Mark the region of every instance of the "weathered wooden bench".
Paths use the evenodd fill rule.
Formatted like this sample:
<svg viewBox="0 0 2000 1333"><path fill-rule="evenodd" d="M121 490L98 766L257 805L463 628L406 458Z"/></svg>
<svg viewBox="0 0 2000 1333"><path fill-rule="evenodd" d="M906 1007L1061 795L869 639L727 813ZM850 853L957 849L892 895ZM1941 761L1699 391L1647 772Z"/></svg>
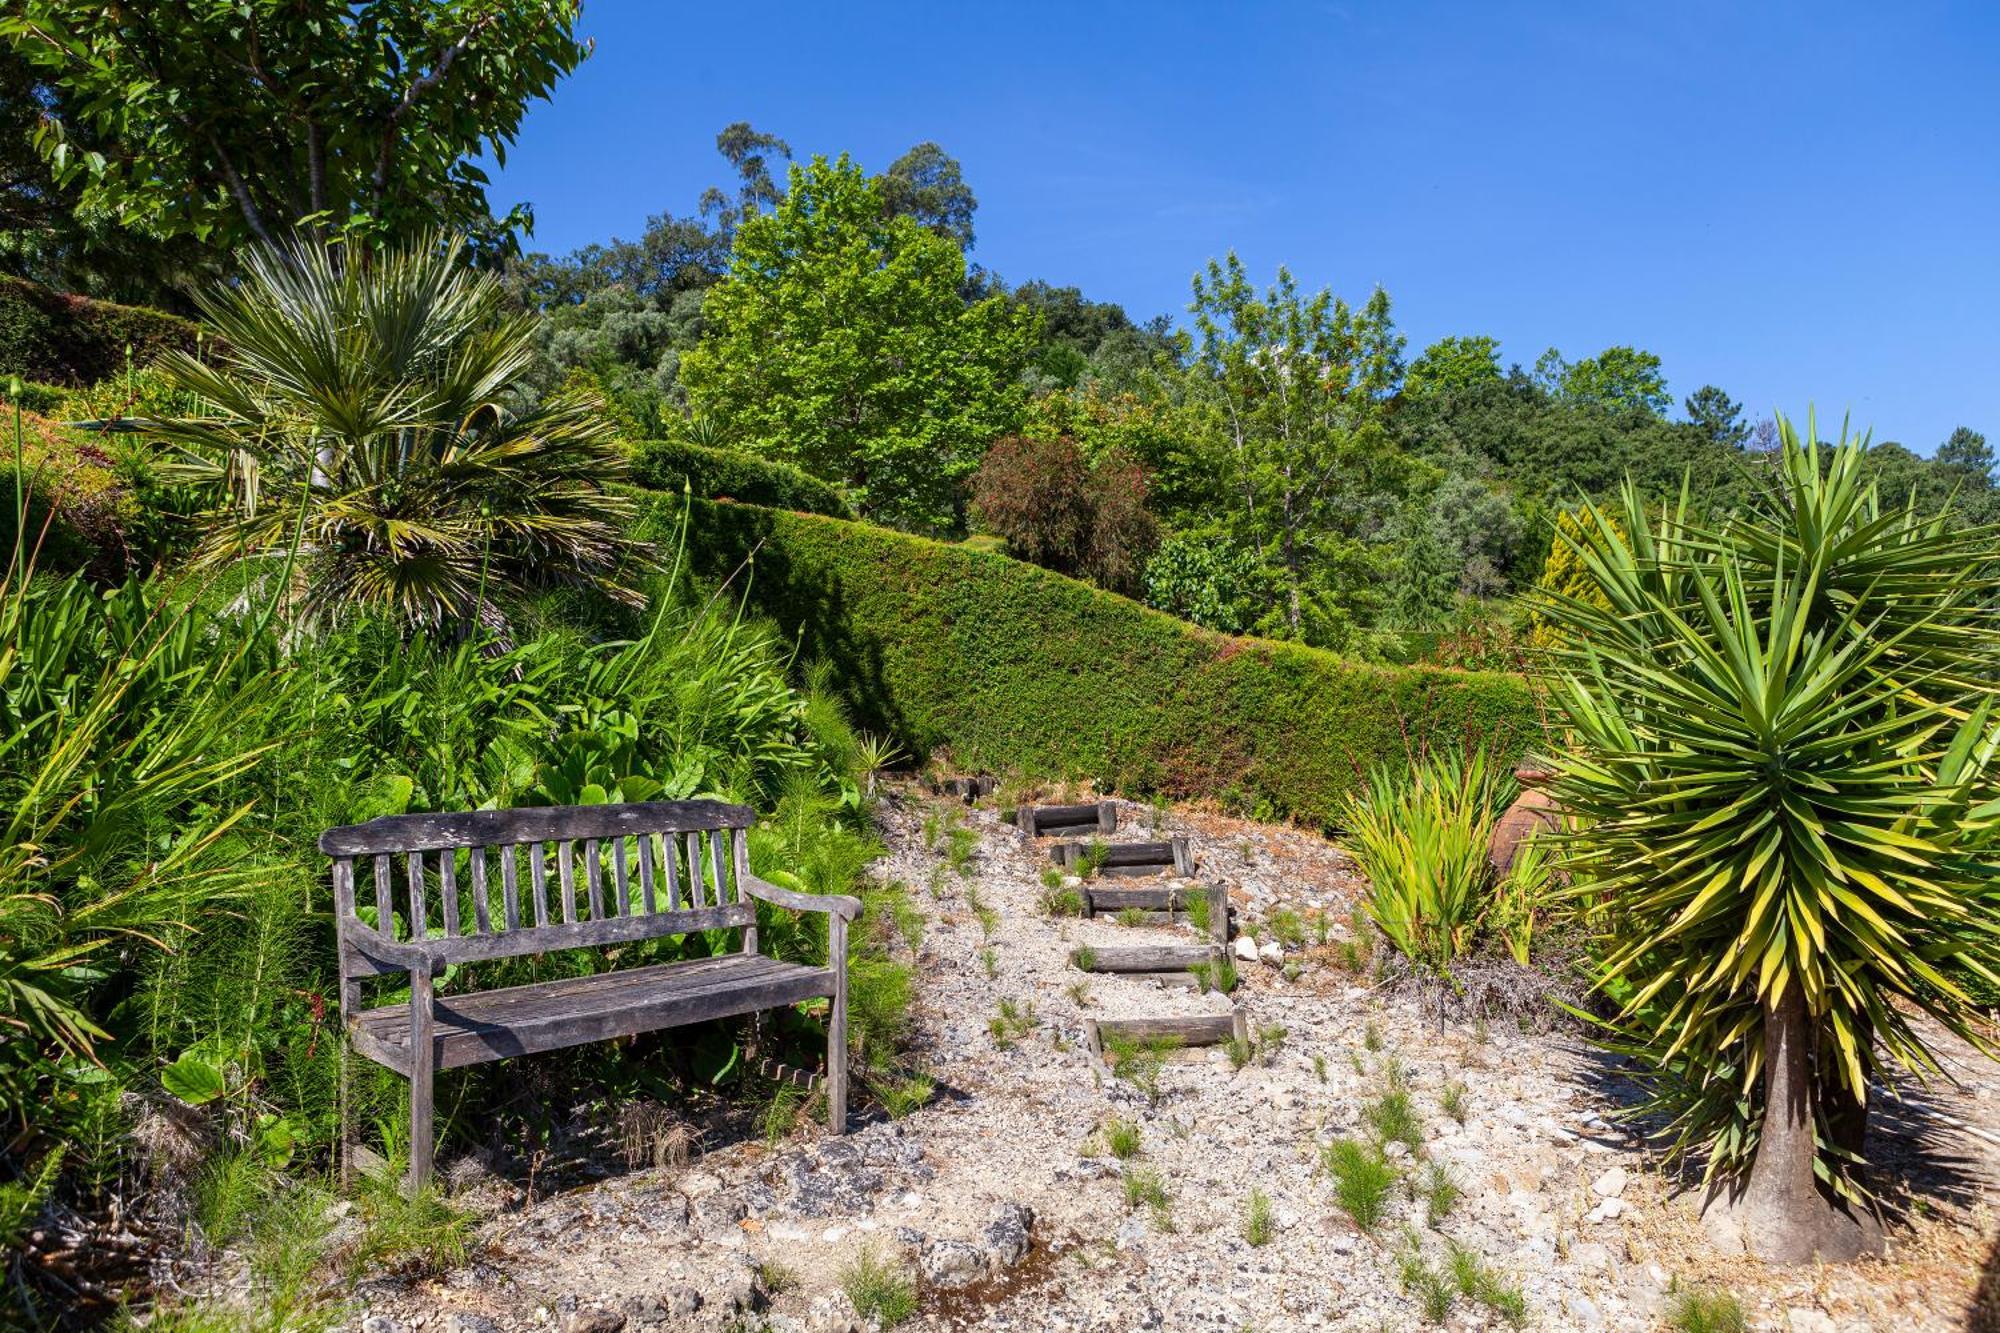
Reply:
<svg viewBox="0 0 2000 1333"><path fill-rule="evenodd" d="M701 800L391 816L327 831L318 846L333 862L342 1020L354 1050L410 1079L410 1178L413 1189L428 1179L433 1159L433 1082L436 1071L776 1008L823 996L831 1001L824 1082L832 1132L844 1133L846 1118L846 926L862 913L857 898L795 893L760 880L749 871L747 833L756 816L749 807ZM700 932L741 929L739 949L707 957L461 994L435 995L433 979L453 964L614 945ZM829 914L829 964L818 968L758 955L756 901L787 909ZM409 1001L363 1008L362 980L380 974L408 974ZM356 872L373 881L374 926L363 920L357 907ZM352 1174L356 1148L352 1121L342 1097L343 1173Z"/></svg>

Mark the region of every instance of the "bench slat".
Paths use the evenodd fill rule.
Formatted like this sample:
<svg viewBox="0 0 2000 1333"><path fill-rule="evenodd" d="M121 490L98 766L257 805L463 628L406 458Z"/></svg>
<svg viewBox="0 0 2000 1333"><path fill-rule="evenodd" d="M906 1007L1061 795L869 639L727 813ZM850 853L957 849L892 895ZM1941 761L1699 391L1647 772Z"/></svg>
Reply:
<svg viewBox="0 0 2000 1333"><path fill-rule="evenodd" d="M460 934L459 906L456 873L456 854L448 851L438 853L440 885L440 903L442 923L448 937Z"/></svg>
<svg viewBox="0 0 2000 1333"><path fill-rule="evenodd" d="M411 941L423 942L429 933L425 897L425 873L422 853L413 851L406 856L406 863L410 911Z"/></svg>
<svg viewBox="0 0 2000 1333"><path fill-rule="evenodd" d="M603 889L601 843L596 839L587 839L584 845L587 890L591 920L602 920L606 917Z"/></svg>
<svg viewBox="0 0 2000 1333"><path fill-rule="evenodd" d="M476 929L482 934L490 934L493 930L487 880L486 853L483 847L471 848L470 861L473 883L473 896Z"/></svg>
<svg viewBox="0 0 2000 1333"><path fill-rule="evenodd" d="M501 859L504 909L507 930L519 929L521 925L516 857L517 848L510 843L501 847Z"/></svg>
<svg viewBox="0 0 2000 1333"><path fill-rule="evenodd" d="M834 992L835 979L832 971L735 953L721 958L601 974L551 994L548 983L437 999L432 1042L438 1068L451 1068L783 1006ZM362 1013L357 1020L357 1049L396 1068L410 1065L408 1005L396 1005Z"/></svg>
<svg viewBox="0 0 2000 1333"><path fill-rule="evenodd" d="M719 906L728 903L732 900L728 890L728 877L725 867L729 859L725 851L722 832L718 829L710 831L707 839L710 874L714 892L714 903Z"/></svg>
<svg viewBox="0 0 2000 1333"><path fill-rule="evenodd" d="M669 910L679 910L683 905L683 882L679 872L675 838L669 834L662 834L660 840L662 851L662 863L667 883Z"/></svg>
<svg viewBox="0 0 2000 1333"><path fill-rule="evenodd" d="M707 800L691 800L586 806L542 807L390 816L327 831L320 839L320 851L329 856L349 856L529 842L607 838L645 831L679 833L751 825L755 817L750 807Z"/></svg>
<svg viewBox="0 0 2000 1333"><path fill-rule="evenodd" d="M654 870L654 834L642 833L637 838L642 899L644 910L648 915L656 911L656 900Z"/></svg>
<svg viewBox="0 0 2000 1333"><path fill-rule="evenodd" d="M556 848L559 890L561 895L561 914L564 924L573 924L577 921L573 863L572 859L573 845L571 841L564 840L557 843Z"/></svg>
<svg viewBox="0 0 2000 1333"><path fill-rule="evenodd" d="M531 849L531 885L534 897L534 920L537 928L545 927L548 923L546 883L546 845L540 841L527 844Z"/></svg>
<svg viewBox="0 0 2000 1333"><path fill-rule="evenodd" d="M625 838L619 837L613 841L613 869L616 909L620 916L631 915L631 907L626 844Z"/></svg>
<svg viewBox="0 0 2000 1333"><path fill-rule="evenodd" d="M384 853L373 857L373 867L378 930L393 941L396 937L390 865L390 857Z"/></svg>
<svg viewBox="0 0 2000 1333"><path fill-rule="evenodd" d="M509 957L612 944L747 925L755 920L754 906L733 904L723 906L555 924L526 931L432 939L422 942L426 954L443 964Z"/></svg>

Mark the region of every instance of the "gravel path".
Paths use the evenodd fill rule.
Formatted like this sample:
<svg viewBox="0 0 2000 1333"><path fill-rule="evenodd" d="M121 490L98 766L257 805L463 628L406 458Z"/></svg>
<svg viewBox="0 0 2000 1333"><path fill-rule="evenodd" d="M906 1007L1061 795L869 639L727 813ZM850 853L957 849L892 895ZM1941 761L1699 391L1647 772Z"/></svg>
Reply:
<svg viewBox="0 0 2000 1333"><path fill-rule="evenodd" d="M368 1332L739 1328L812 1333L861 1328L841 1277L864 1250L922 1277L912 1330L1402 1330L1425 1326L1424 1302L1401 1273L1412 1250L1440 1272L1455 1245L1488 1275L1487 1299L1456 1295L1445 1317L1450 1328L1503 1327L1504 1292L1518 1292L1529 1328L1657 1329L1676 1285L1721 1282L1742 1297L1756 1327L1799 1331L1981 1328L1965 1311L1997 1235L1986 1188L2000 1162L1993 1070L1968 1061L1964 1088L1925 1095L1973 1131L1942 1130L1934 1117L1911 1117L1928 1136L1923 1215L1898 1233L1892 1263L1774 1275L1703 1248L1688 1195L1675 1196L1635 1141L1612 1122L1620 1089L1601 1058L1570 1032L1530 1033L1507 1021L1440 1027L1410 999L1369 990L1338 964L1339 939L1282 951L1282 963L1242 961L1236 1001L1268 1039L1241 1069L1222 1048L1179 1051L1161 1059L1153 1089L1113 1076L1083 1048L1086 1018L1227 1013L1231 998L1074 969L1074 947L1200 942L1191 929L1046 917L1039 908L1047 846L1030 846L994 813L897 787L882 804L888 852L873 873L905 882L927 921L917 953L915 1047L939 1086L931 1104L896 1122L877 1119L844 1138L714 1144L685 1168L622 1174L522 1206L513 1183L488 1181L465 1196L487 1212L482 1258L437 1282L373 1281L358 1292L356 1324ZM1358 885L1340 852L1314 835L1202 814L1123 805L1119 840L1190 836L1201 881L1227 884L1242 930L1255 934L1280 910L1343 920ZM1432 1226L1424 1203L1400 1188L1372 1235L1348 1220L1319 1161L1327 1143L1365 1133L1364 1108L1402 1085L1419 1121L1419 1153L1392 1147L1406 1176L1445 1172L1461 1196ZM925 838L925 821L961 820L978 838L963 876ZM1115 1118L1139 1125L1141 1150L1127 1163L1111 1157L1103 1127ZM1244 1236L1253 1191L1268 1201L1269 1237L1257 1246ZM1128 1177L1163 1190L1165 1204L1128 1206ZM1014 1018L1002 1040L990 1029L1005 1005Z"/></svg>

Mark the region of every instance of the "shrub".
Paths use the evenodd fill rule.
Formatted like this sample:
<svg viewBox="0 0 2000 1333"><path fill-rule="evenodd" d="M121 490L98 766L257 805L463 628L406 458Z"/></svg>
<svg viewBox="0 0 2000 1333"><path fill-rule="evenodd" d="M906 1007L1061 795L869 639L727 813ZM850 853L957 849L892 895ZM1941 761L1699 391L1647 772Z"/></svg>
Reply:
<svg viewBox="0 0 2000 1333"><path fill-rule="evenodd" d="M653 439L631 445L631 480L650 489L679 493L685 485L697 499L721 500L845 518L851 516L851 509L837 488L789 464L686 441Z"/></svg>
<svg viewBox="0 0 2000 1333"><path fill-rule="evenodd" d="M1407 762L1411 750L1460 751L1483 745L1496 764L1512 760L1540 735L1533 697L1519 677L1359 664L1303 645L1225 638L1021 562L858 524L750 507L696 504L694 559L710 577L727 574L761 543L749 595L755 605L832 666L834 683L862 727L888 734L918 755L948 744L962 766L1099 779L1172 798L1223 798L1270 815L1329 825L1341 818L1342 798L1371 766ZM680 500L661 495L641 523L639 536L679 531ZM1115 689L1080 682L1117 681Z"/></svg>
<svg viewBox="0 0 2000 1333"><path fill-rule="evenodd" d="M1943 963L1991 983L2000 973L2000 875L1996 875L1994 681L2000 638L1990 611L1995 532L1877 498L1860 439L1825 448L1779 421L1782 450L1769 483L1744 508L1713 522L1680 508L1654 513L1629 485L1612 520L1593 511L1578 544L1608 611L1588 596L1548 600L1557 694L1575 739L1551 794L1581 824L1564 862L1602 946L1597 982L1619 1006L1616 1043L1649 1066L1682 1144L1707 1149L1709 1178L1757 1257L1781 1261L1849 1257L1868 1241L1867 1230L1829 1205L1821 1180L1851 1197L1871 1087L1935 1069L1938 1028L1985 1046L1983 1016Z"/></svg>
<svg viewBox="0 0 2000 1333"><path fill-rule="evenodd" d="M1449 752L1435 756L1402 783L1386 768L1375 769L1365 790L1349 797L1346 808L1347 848L1370 883L1364 903L1370 918L1397 949L1419 964L1444 972L1471 947L1474 935L1489 910L1491 869L1487 854L1493 823L1512 795L1512 784L1480 750L1464 761Z"/></svg>
<svg viewBox="0 0 2000 1333"><path fill-rule="evenodd" d="M200 328L191 321L159 311L98 301L54 291L17 278L0 276L0 374L19 374L25 379L84 386L113 377L131 365L144 366L167 350L198 351L202 341Z"/></svg>
<svg viewBox="0 0 2000 1333"><path fill-rule="evenodd" d="M974 479L973 511L985 528L1002 537L1011 553L1021 559L1119 591L1135 591L1146 559L1157 542L1157 524L1146 508L1146 480L1140 465L1116 448L1092 460L1070 438L1040 439L1007 436L991 446Z"/></svg>

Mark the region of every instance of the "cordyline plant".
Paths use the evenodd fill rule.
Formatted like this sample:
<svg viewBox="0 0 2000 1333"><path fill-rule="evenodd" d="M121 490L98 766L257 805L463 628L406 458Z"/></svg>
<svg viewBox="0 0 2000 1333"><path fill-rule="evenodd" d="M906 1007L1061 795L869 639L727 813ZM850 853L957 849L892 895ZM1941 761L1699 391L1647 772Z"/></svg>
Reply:
<svg viewBox="0 0 2000 1333"><path fill-rule="evenodd" d="M1563 850L1575 898L1599 936L1599 985L1618 1005L1611 1045L1639 1057L1655 1074L1655 1109L1669 1113L1677 1148L1706 1152L1709 1192L1705 1216L1718 1239L1775 1262L1850 1257L1881 1243L1860 1177L1870 1083L1938 1072L1918 1014L1991 1054L1967 984L1993 985L2000 970L2000 866L1995 859L1997 736L1991 710L2000 640L1993 604L1996 535L1880 498L1866 477L1864 440L1806 444L1781 420L1782 450L1761 494L1742 511L1712 522L1694 516L1687 498L1653 513L1629 485L1611 513L1590 506L1568 542L1588 577L1586 595L1550 595L1540 609L1556 637L1547 672L1570 736L1553 793L1577 823Z"/></svg>
<svg viewBox="0 0 2000 1333"><path fill-rule="evenodd" d="M494 603L538 583L581 582L636 604L618 576L639 551L624 535L631 506L604 486L624 473L624 460L597 399L567 391L517 411L507 401L533 357L533 317L508 313L498 280L466 267L460 242L432 238L370 254L302 243L250 252L242 282L198 301L225 346L215 366L175 352L158 363L170 382L201 401L201 416L153 424L156 433L186 449L190 461L179 473L227 488L227 507L198 553L197 566L218 566L249 556L296 561L304 576L299 611L320 620L365 607L387 612L414 626L459 628L500 619Z"/></svg>

